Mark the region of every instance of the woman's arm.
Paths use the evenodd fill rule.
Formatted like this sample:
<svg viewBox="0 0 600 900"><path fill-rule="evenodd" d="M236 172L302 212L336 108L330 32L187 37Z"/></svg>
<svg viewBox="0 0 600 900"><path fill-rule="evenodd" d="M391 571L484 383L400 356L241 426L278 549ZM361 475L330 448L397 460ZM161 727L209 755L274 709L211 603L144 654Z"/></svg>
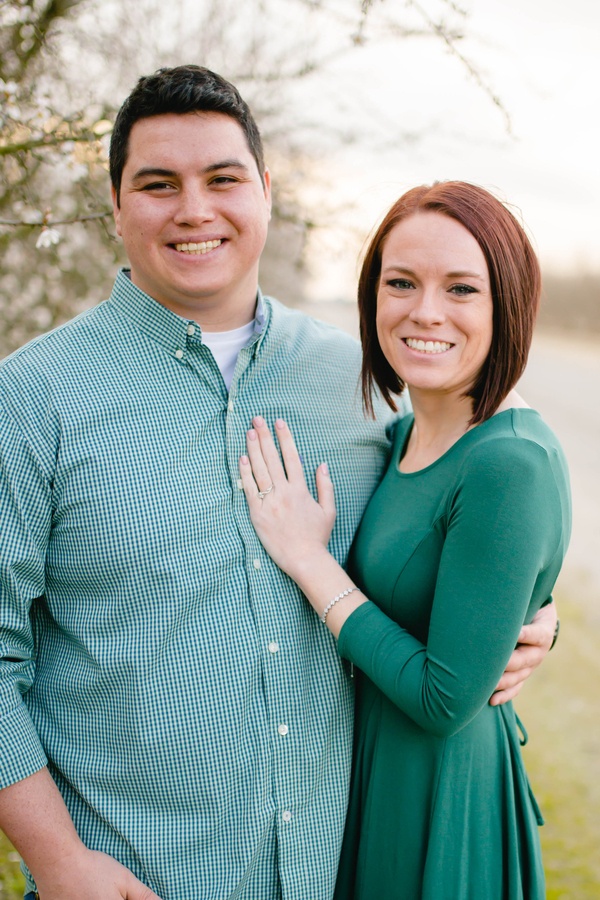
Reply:
<svg viewBox="0 0 600 900"><path fill-rule="evenodd" d="M309 494L291 436L284 423L278 421L276 429L287 472L287 477L267 428L259 417L248 437L249 460L243 459L240 467L253 521L260 537L271 556L299 585L319 615L335 596L353 585L344 571L325 551L335 514L332 486L325 467L321 466L317 472L318 504ZM333 606L327 616L327 625L337 638L343 630L340 650L374 678L401 708L414 706L404 694L415 691L415 671L421 680L420 697L428 683L437 685L442 694L450 689L449 707L438 706L439 721L429 722L429 727L447 729L461 727L452 698L454 694L468 718L473 715L473 698L465 691L461 671L443 673L440 683L436 648L427 648L370 604L355 590ZM472 644L476 656L484 660L488 684L491 671L498 670L479 706L486 702L516 642L526 609L514 603L514 592L519 587L508 580L502 594L507 602L496 604L497 620L480 620L481 604L472 609L467 601L456 604L457 579L450 572L452 632L459 644L463 641ZM436 708L429 698L428 710L407 710L424 727ZM481 571L484 579L483 594L489 596L489 573L484 566ZM448 629L443 627L442 651L450 652ZM522 535L515 535L513 554L522 548ZM459 646L457 657L462 665L469 660ZM437 599L438 612L444 609L444 591ZM532 589L530 584L518 594L529 599ZM261 500L257 492L267 491L273 483L273 489ZM505 639L498 642L499 626ZM482 532L477 520L474 534ZM444 683L449 680L454 684L454 691ZM518 519L522 513L515 507L514 514ZM471 541L471 535L464 534L462 540ZM367 622L371 638L366 641ZM351 616L353 621L344 629ZM369 652L374 645L377 653ZM430 659L428 649L434 651Z"/></svg>

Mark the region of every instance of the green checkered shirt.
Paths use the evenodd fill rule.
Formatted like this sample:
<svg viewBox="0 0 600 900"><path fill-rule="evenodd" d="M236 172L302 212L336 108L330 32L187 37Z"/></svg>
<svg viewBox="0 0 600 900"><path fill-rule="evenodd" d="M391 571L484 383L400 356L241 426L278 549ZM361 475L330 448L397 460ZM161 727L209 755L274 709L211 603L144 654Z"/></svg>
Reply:
<svg viewBox="0 0 600 900"><path fill-rule="evenodd" d="M329 633L296 588L268 559L252 529L237 470L252 415L286 418L296 436L311 486L318 463L328 461L336 488L339 513L331 546L342 563L362 512L382 472L388 448L383 426L363 418L357 388L359 348L352 338L269 299L263 299L264 321L240 355L229 394L198 326L181 319L143 293L121 271L109 300L12 355L0 365L0 787L22 779L48 764L85 844L115 856L164 900L325 900L332 895L346 804L351 750L352 686Z"/></svg>

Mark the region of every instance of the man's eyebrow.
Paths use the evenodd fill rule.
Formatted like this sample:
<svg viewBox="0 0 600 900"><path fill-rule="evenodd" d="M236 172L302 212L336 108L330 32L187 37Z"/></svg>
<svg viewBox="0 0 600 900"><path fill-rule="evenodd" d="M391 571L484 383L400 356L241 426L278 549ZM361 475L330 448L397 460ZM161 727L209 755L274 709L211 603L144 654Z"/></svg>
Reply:
<svg viewBox="0 0 600 900"><path fill-rule="evenodd" d="M140 168L132 177L132 181L136 181L148 177L177 177L178 173L174 170L157 167L149 166ZM233 168L248 171L248 166L236 158L229 158L212 163L201 170L203 174L206 174L223 169Z"/></svg>
<svg viewBox="0 0 600 900"><path fill-rule="evenodd" d="M211 164L202 170L204 173L208 173L222 169L229 168L233 168L242 169L248 172L248 166L236 158L229 158Z"/></svg>
<svg viewBox="0 0 600 900"><path fill-rule="evenodd" d="M135 172L132 178L132 182L149 176L156 177L172 177L176 176L176 172L172 170L155 167L144 167Z"/></svg>

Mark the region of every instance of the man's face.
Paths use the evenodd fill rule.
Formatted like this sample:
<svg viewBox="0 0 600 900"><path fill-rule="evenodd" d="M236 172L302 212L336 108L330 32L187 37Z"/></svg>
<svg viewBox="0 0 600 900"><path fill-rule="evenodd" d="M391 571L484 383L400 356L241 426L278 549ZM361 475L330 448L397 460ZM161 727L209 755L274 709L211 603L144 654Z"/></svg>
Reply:
<svg viewBox="0 0 600 900"><path fill-rule="evenodd" d="M113 190L113 205L117 232L122 238L130 263L133 283L175 313L195 320L207 331L231 330L252 320L255 308L259 259L265 243L271 207L269 172L265 173L263 184L243 131L235 120L222 113L159 114L136 122L130 134L127 159L122 176L119 207Z"/></svg>

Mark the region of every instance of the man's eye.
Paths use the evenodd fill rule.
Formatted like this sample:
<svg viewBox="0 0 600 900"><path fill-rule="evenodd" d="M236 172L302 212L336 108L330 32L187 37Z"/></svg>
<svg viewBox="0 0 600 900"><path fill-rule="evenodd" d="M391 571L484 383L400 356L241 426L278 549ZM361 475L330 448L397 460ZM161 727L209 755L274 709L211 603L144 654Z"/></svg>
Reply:
<svg viewBox="0 0 600 900"><path fill-rule="evenodd" d="M219 175L212 179L212 184L219 185L234 184L237 180L233 176L225 175Z"/></svg>
<svg viewBox="0 0 600 900"><path fill-rule="evenodd" d="M142 190L149 191L158 191L172 189L175 187L171 183L163 182L154 182L143 185Z"/></svg>

